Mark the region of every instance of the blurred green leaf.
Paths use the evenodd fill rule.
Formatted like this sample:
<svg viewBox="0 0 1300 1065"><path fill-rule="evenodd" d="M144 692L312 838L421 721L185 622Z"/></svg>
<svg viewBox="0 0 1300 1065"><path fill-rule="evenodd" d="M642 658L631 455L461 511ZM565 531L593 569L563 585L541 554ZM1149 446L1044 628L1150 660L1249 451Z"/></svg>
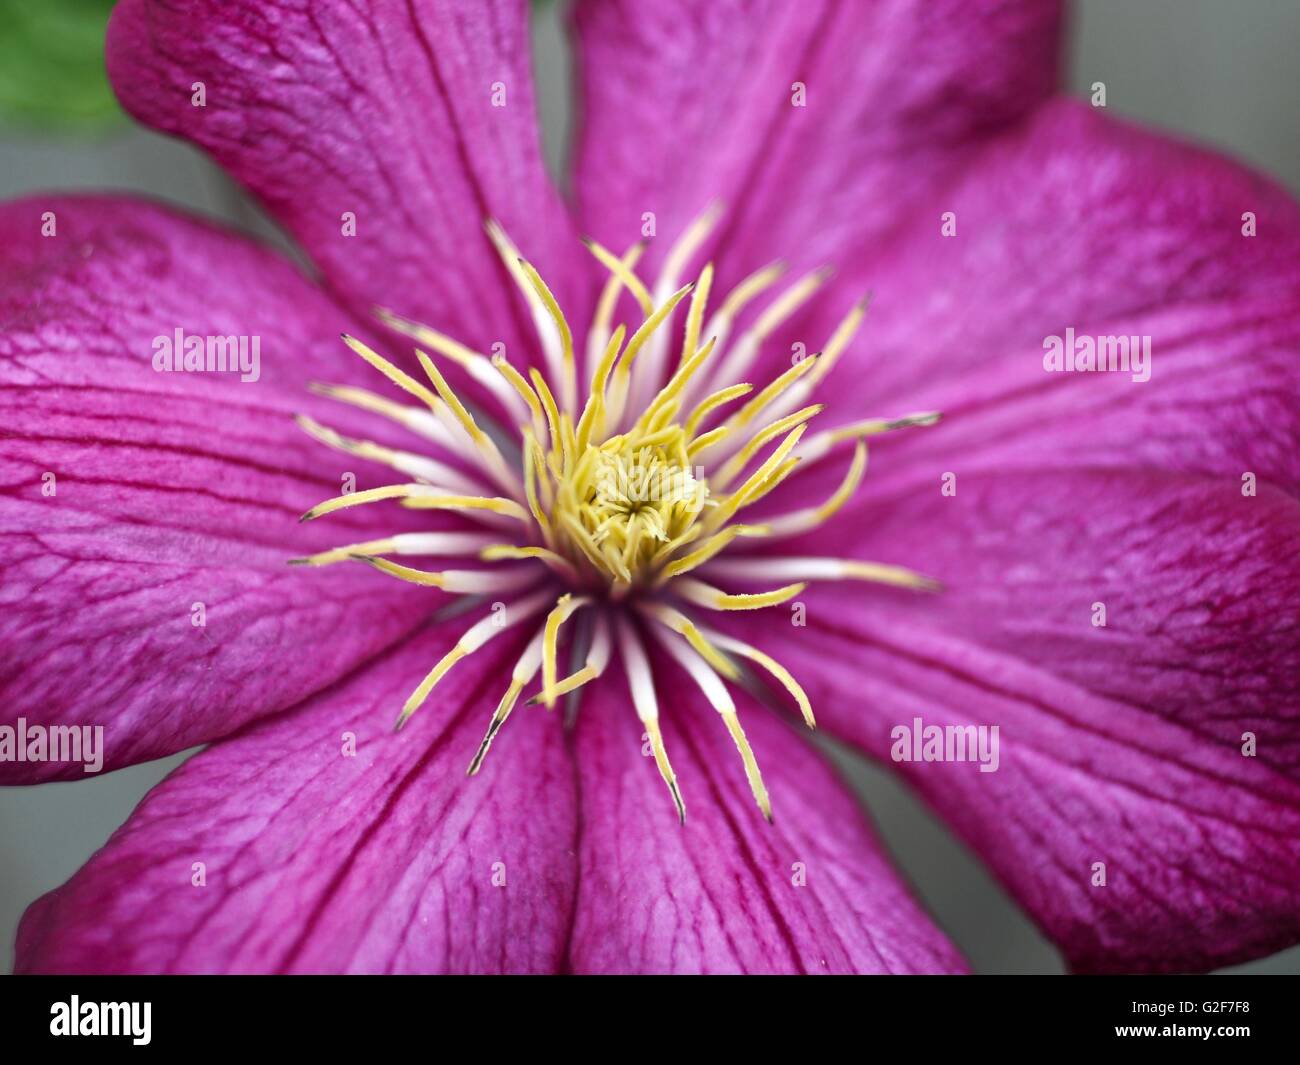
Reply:
<svg viewBox="0 0 1300 1065"><path fill-rule="evenodd" d="M124 117L108 84L104 64L104 32L114 0L0 0L0 123L54 130L85 130L105 127L119 122Z"/></svg>

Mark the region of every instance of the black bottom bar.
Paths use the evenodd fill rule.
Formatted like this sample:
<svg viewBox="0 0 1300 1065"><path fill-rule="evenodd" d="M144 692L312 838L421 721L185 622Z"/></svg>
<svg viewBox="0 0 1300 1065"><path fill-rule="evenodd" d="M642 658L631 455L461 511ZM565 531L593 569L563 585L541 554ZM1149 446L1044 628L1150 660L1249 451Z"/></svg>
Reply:
<svg viewBox="0 0 1300 1065"><path fill-rule="evenodd" d="M65 1045L92 1052L113 1045L140 1051L279 1049L338 1053L414 1044L430 1053L496 1050L516 1039L531 1051L591 1054L610 1036L620 1041L606 1049L620 1055L629 1045L657 1055L715 1045L732 1051L756 1041L772 1053L783 1036L810 1055L829 1036L854 1056L913 1047L916 1051L1069 1048L1188 1049L1199 1045L1220 1053L1289 1049L1294 1040L1297 982L1283 977L957 978L784 978L776 979L349 977L18 977L4 982L0 1017L7 1060L22 1060L13 1051L50 1051Z"/></svg>

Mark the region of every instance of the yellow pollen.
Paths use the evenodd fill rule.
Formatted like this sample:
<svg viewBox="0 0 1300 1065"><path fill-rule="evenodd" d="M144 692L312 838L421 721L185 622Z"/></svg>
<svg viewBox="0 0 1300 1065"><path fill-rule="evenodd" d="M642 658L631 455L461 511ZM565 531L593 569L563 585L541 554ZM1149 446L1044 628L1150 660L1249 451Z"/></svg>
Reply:
<svg viewBox="0 0 1300 1065"><path fill-rule="evenodd" d="M313 384L312 391L396 422L424 439L422 446L400 449L344 436L304 415L298 423L314 440L343 453L387 466L401 476L316 504L304 521L375 502L456 515L463 525L351 543L293 560L308 572L352 561L440 596L471 596L481 615L432 666L400 709L398 728L423 706L446 674L496 636L523 625L529 635L468 767L476 775L516 706L576 704L585 686L600 681L617 655L628 700L681 820L686 810L660 719L661 702L681 714L702 699L717 712L761 812L771 820L770 797L727 684L764 685L814 726L811 701L792 673L764 651L701 622L709 615L780 608L813 581L865 581L922 591L939 587L920 573L886 562L771 554L768 544L814 530L848 504L866 473L866 437L936 423L937 412L842 422L809 434L825 407L812 397L856 336L868 313L865 296L851 303L814 357L761 373L765 344L800 307L824 296L831 271L818 268L784 285L785 264L768 265L745 278L708 314L716 274L706 262L692 281L680 281L724 212L714 203L682 233L653 282L636 274L644 242L619 255L590 240L586 246L606 275L590 328L581 344L550 287L496 222L486 223L487 235L532 314L538 337L535 352L489 357L426 324L377 308L382 324L422 345L401 366L349 336L344 342L399 390L386 396L346 386ZM842 448L849 454L838 488L820 504L752 518L752 509L800 472ZM421 556L418 566L384 556ZM676 689L680 684L696 693L688 702ZM640 317L616 322L622 308Z"/></svg>

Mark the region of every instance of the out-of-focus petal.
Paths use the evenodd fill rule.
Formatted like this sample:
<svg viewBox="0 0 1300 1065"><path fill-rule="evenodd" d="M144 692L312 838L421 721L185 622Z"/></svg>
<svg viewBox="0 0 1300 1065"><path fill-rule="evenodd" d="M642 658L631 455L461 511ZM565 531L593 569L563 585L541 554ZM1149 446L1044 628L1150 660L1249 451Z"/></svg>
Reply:
<svg viewBox="0 0 1300 1065"><path fill-rule="evenodd" d="M724 281L779 257L802 267L870 255L915 202L948 182L978 144L1021 118L1057 88L1061 8L1054 0L944 0L940 2L837 0L690 3L589 0L578 5L575 18L582 103L575 181L581 223L596 236L621 248L642 236L643 213L655 213L657 234L670 236L715 198L729 209L713 249Z"/></svg>

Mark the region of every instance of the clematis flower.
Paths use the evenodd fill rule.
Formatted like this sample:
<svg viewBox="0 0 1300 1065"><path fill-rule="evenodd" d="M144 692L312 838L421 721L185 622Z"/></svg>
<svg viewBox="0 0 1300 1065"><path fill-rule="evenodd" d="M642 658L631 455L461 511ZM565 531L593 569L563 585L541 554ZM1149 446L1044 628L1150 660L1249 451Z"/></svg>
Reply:
<svg viewBox="0 0 1300 1065"><path fill-rule="evenodd" d="M107 65L121 101L143 123L194 141L251 190L311 259L310 275L269 249L163 206L110 196L34 197L4 206L0 282L4 575L0 670L5 724L102 727L109 769L209 744L157 787L86 867L27 911L17 939L18 971L951 972L965 963L917 903L831 768L799 733L810 723L897 767L1081 971L1204 969L1257 956L1300 939L1298 368L1300 211L1284 191L1222 158L1131 128L1057 92L1061 10L1040 0L847 3L585 1L574 15L582 108L570 206L549 185L539 159L524 2L121 2L109 27ZM1044 343L1067 332L1151 339L1150 375L1047 371ZM914 723L999 727L999 763L890 758L895 732ZM155 340L258 337L259 374L154 369ZM4 761L5 784L81 776L66 762Z"/></svg>

